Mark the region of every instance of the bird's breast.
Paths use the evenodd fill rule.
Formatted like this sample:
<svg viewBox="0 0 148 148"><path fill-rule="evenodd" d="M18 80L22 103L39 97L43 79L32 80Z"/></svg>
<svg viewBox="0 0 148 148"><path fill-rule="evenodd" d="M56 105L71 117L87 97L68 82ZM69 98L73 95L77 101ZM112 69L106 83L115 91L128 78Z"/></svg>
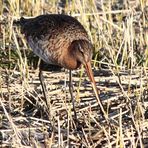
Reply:
<svg viewBox="0 0 148 148"><path fill-rule="evenodd" d="M75 57L71 56L71 54L64 52L66 53L62 54L60 61L61 60L60 62L62 67L63 67L70 70L74 70L80 67L81 63L78 61L77 61Z"/></svg>

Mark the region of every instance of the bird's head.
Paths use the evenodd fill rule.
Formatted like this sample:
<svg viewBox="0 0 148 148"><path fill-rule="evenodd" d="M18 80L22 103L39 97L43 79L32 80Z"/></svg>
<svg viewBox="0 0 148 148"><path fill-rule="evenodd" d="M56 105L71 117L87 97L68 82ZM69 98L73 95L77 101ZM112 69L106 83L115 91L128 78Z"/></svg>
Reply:
<svg viewBox="0 0 148 148"><path fill-rule="evenodd" d="M72 42L71 46L71 48L72 46L71 51L73 55L73 57L75 57L78 64L79 65L83 64L84 65L88 62L90 62L92 58L93 47L91 43L89 41L85 40L76 40Z"/></svg>
<svg viewBox="0 0 148 148"><path fill-rule="evenodd" d="M89 41L85 40L76 40L72 42L71 47L72 45L71 51L73 55L73 57L75 57L78 64L76 65L80 64L79 65L83 64L86 70L87 74L90 79L91 82L94 87L94 88L97 93L96 85L93 74L91 64L92 54L93 50L93 46Z"/></svg>

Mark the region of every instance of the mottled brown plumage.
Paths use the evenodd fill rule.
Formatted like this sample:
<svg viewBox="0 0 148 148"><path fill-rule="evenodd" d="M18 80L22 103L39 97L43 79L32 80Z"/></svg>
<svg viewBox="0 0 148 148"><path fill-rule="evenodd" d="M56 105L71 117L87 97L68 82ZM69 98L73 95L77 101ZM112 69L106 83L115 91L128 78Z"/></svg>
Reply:
<svg viewBox="0 0 148 148"><path fill-rule="evenodd" d="M65 68L70 69L75 69L79 67L81 62L78 58L77 60L75 55L78 54L76 55L82 54L79 52L79 48L82 48L88 56L89 60L91 59L92 51L92 45L84 28L75 18L65 15L52 14L50 15L42 15L35 18L27 19L21 18L20 21L21 29L22 33L24 33L29 45L33 49L34 53L38 55L41 59L50 64L58 65Z"/></svg>
<svg viewBox="0 0 148 148"><path fill-rule="evenodd" d="M55 14L52 14L48 15L43 15L33 18L28 19L22 18L18 21L16 23L20 25L22 33L25 34L25 37L28 43L33 50L35 54L39 56L41 59L47 63L60 66L66 68L70 70L77 69L82 63L85 67L88 75L90 79L95 93L97 98L97 100L101 107L101 110L105 113L101 103L98 96L96 85L92 72L91 65L92 51L93 47L91 42L90 41L86 31L82 25L74 18L70 16L66 15Z"/></svg>

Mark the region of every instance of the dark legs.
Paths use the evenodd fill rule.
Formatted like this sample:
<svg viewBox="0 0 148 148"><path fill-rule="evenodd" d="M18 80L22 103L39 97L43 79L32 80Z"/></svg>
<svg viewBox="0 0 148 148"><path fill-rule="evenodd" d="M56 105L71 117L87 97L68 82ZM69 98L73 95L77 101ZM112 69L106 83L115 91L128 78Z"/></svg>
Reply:
<svg viewBox="0 0 148 148"><path fill-rule="evenodd" d="M48 109L50 112L49 108L48 99L47 101L48 97L48 94L47 96L48 92L44 81L43 72L42 74L43 61L41 60L39 68L39 78L43 92L44 98L45 96L45 101Z"/></svg>
<svg viewBox="0 0 148 148"><path fill-rule="evenodd" d="M47 100L48 98L46 93L47 91L44 81L44 76L43 78L42 70L40 70L39 73L39 77L42 88L44 97L45 97L46 104L47 104Z"/></svg>
<svg viewBox="0 0 148 148"><path fill-rule="evenodd" d="M78 121L77 116L76 110L75 107L75 102L73 94L73 90L72 77L72 73L70 69L69 71L69 90L72 102L73 107L74 115L75 120Z"/></svg>
<svg viewBox="0 0 148 148"><path fill-rule="evenodd" d="M42 69L44 69L44 62L41 60L39 67L39 78L43 92L43 94L45 98L46 104L49 112L50 114L50 107L48 101L48 94L47 96L48 92L44 81L43 72L42 74ZM75 121L78 121L77 116L76 110L75 107L75 100L73 94L73 90L72 77L72 73L70 69L69 72L69 90L72 102L74 114Z"/></svg>

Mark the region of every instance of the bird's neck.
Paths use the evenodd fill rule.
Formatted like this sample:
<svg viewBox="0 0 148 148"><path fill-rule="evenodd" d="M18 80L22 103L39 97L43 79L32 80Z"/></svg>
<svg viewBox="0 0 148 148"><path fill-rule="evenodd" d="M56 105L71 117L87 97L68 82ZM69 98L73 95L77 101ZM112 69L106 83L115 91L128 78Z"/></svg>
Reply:
<svg viewBox="0 0 148 148"><path fill-rule="evenodd" d="M65 55L64 53L63 61L62 66L63 64L63 67L67 68L65 69L73 70L78 68L79 66L80 68L81 63L77 61L76 57L70 52L70 51L69 49L66 53Z"/></svg>

